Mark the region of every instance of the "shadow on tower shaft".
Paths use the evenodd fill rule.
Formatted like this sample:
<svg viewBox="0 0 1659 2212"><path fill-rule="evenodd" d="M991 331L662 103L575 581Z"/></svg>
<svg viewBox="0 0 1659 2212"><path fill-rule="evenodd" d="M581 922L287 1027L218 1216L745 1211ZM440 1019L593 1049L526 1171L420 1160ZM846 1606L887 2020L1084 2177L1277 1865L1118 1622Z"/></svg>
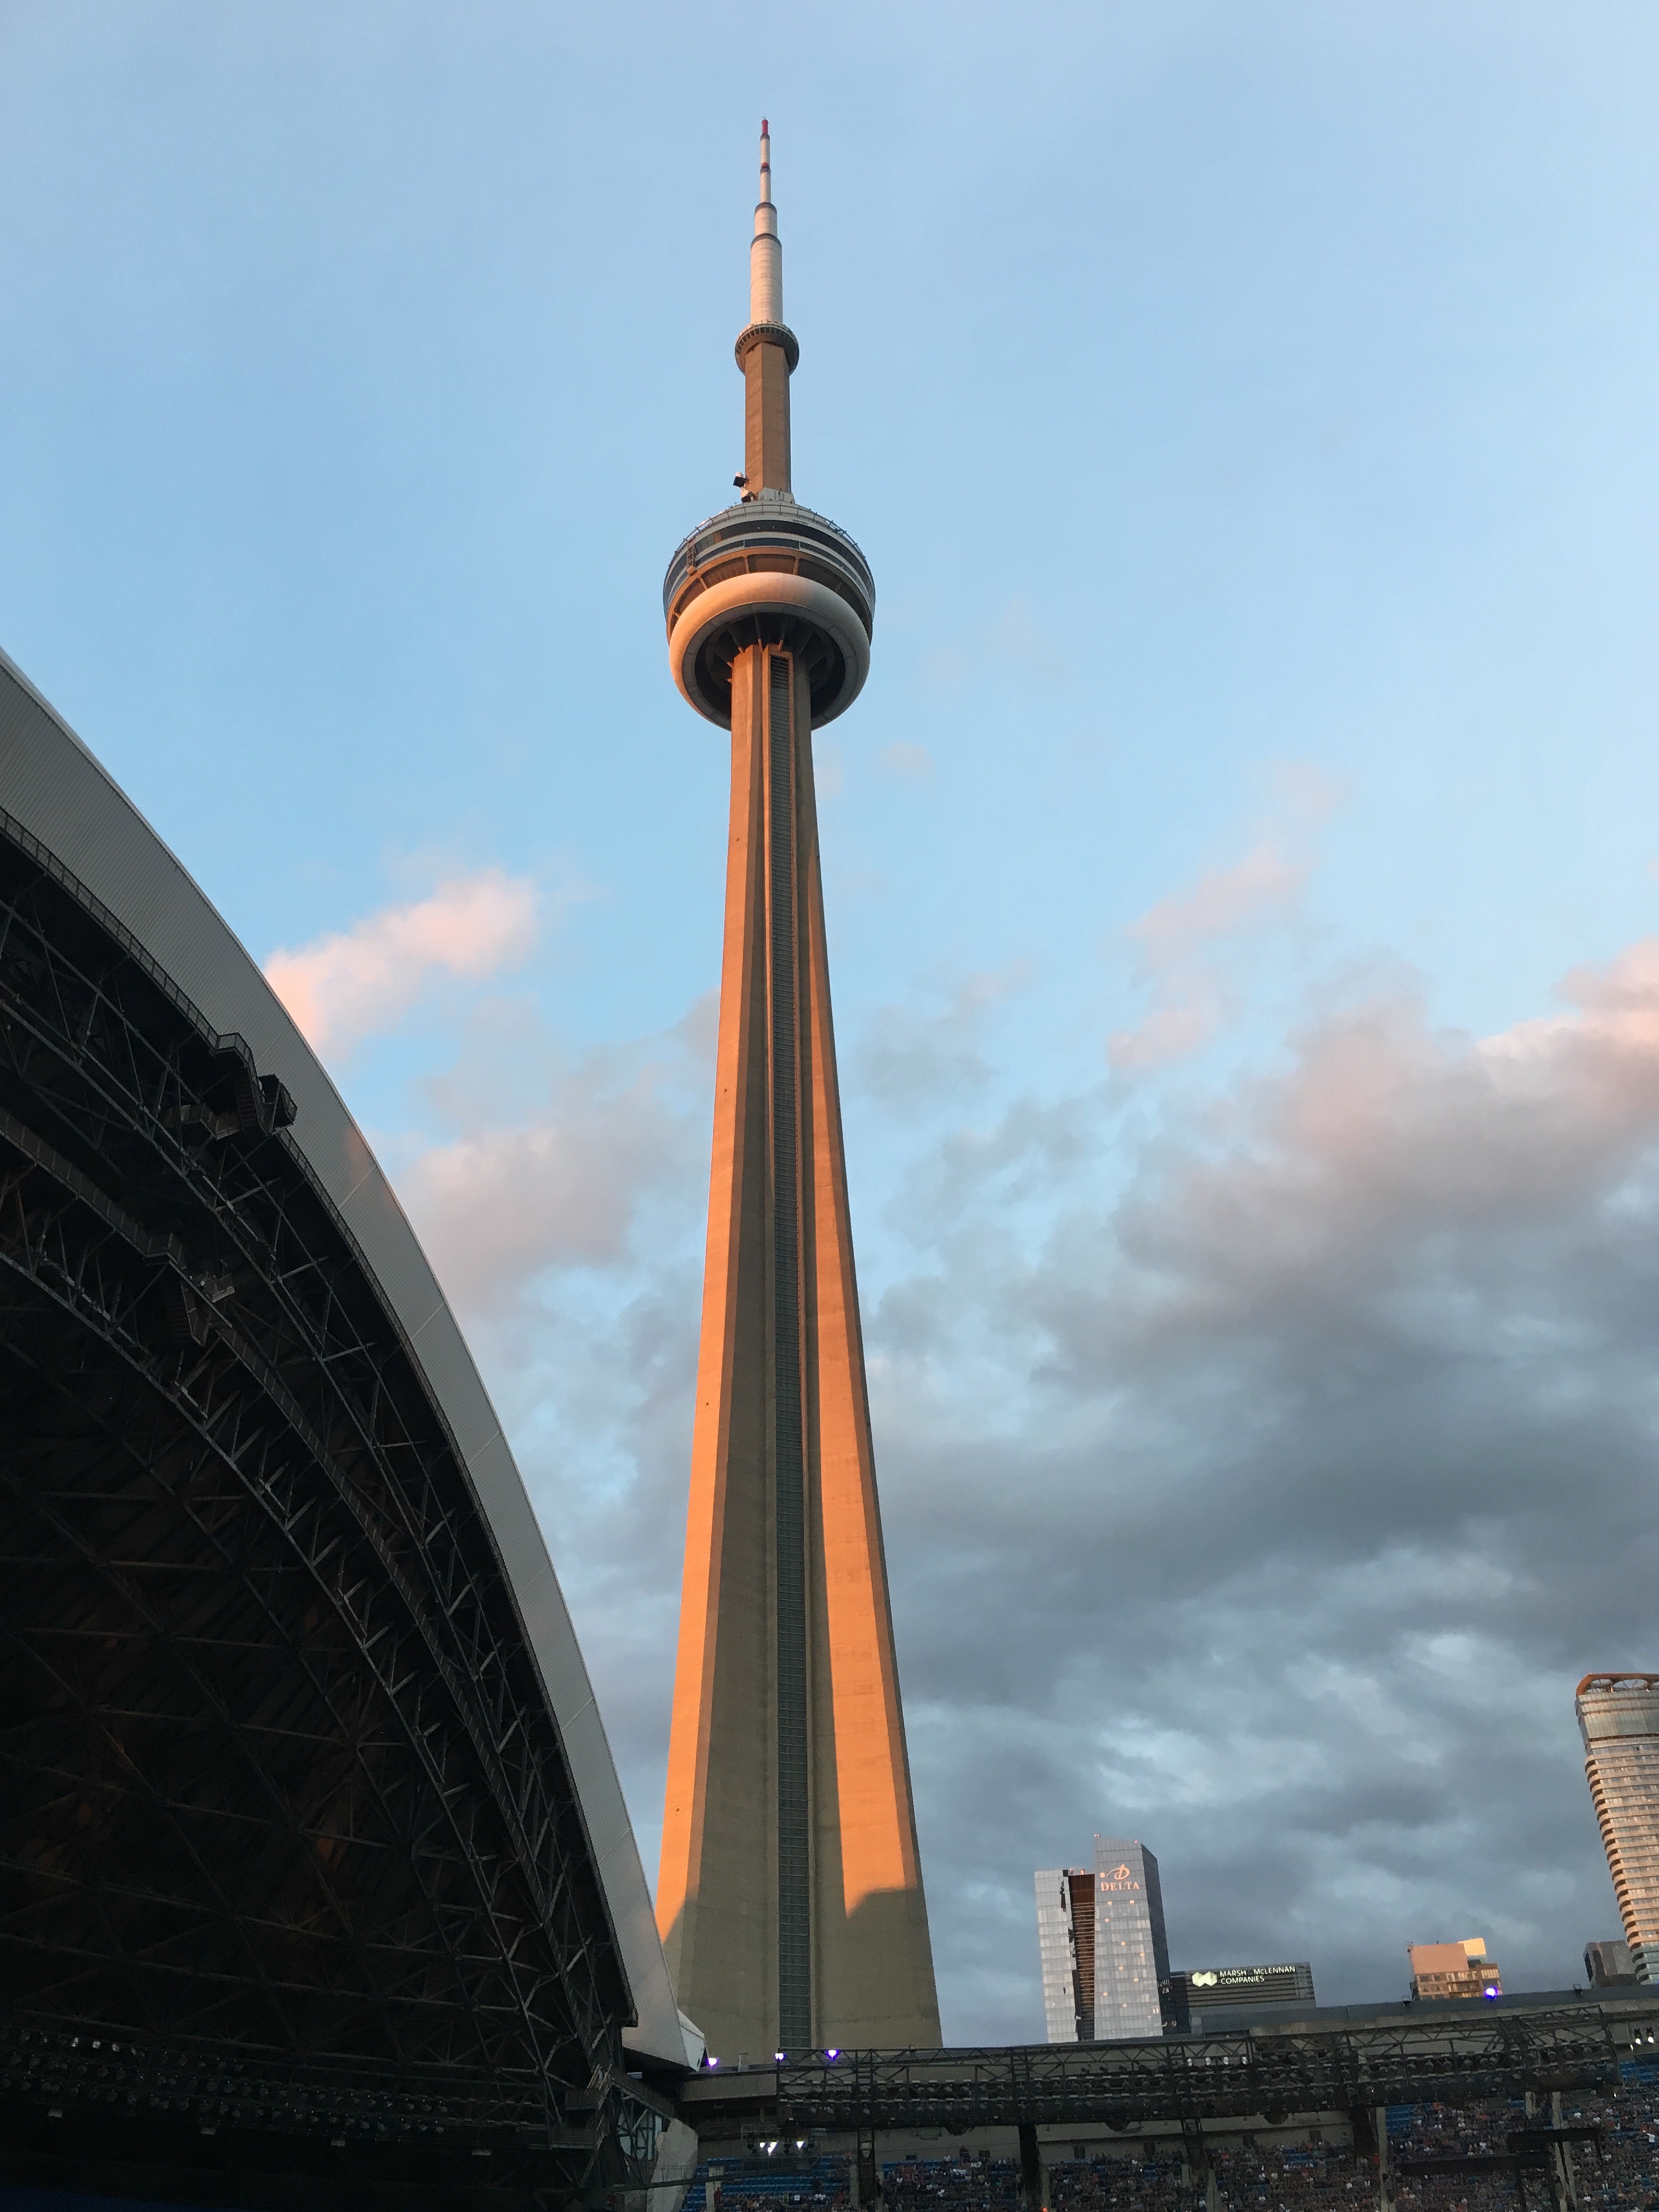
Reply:
<svg viewBox="0 0 1659 2212"><path fill-rule="evenodd" d="M710 1205L685 1561L658 1909L678 1999L721 2057L819 2046L936 2046L940 2034L887 1592L852 1246L830 1006L811 734L856 698L867 673L875 590L867 563L847 534L794 501L790 485L789 383L799 348L782 319L781 255L770 190L769 136L763 124L748 323L735 348L746 385L744 497L690 536L671 562L664 590L672 666L688 702L732 734L732 792Z"/></svg>

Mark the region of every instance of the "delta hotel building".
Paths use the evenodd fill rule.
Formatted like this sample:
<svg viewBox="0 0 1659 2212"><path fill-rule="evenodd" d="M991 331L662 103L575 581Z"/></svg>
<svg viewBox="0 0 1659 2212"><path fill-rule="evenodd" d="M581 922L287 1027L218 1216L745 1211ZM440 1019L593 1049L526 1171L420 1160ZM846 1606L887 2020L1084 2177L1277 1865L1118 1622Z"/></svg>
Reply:
<svg viewBox="0 0 1659 2212"><path fill-rule="evenodd" d="M1070 1868L1040 1870L1035 1875L1039 1947L1047 2039L1052 2044L1150 2038L1166 2033L1212 2033L1254 2025L1267 2007L1311 2007L1316 2000L1311 1967L1306 1961L1170 1971L1158 1862L1139 1842L1121 1838L1096 1836L1094 1870Z"/></svg>

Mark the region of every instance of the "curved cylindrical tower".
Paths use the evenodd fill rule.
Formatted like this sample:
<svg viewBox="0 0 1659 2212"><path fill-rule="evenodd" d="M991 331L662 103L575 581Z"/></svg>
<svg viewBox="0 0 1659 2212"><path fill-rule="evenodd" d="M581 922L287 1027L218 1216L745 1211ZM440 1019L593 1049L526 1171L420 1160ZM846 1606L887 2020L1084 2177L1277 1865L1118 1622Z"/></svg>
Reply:
<svg viewBox="0 0 1659 2212"><path fill-rule="evenodd" d="M854 702L868 676L875 592L868 562L845 532L795 501L791 483L789 390L800 349L783 319L781 250L771 190L769 131L763 122L748 323L736 343L745 386L745 463L739 501L691 532L671 561L663 591L671 664L678 688L701 715L731 731L732 791L711 1194L686 1550L658 1912L678 2001L722 2057L810 2048L936 2045L939 2021L885 1578L854 1262L831 1020L811 733Z"/></svg>
<svg viewBox="0 0 1659 2212"><path fill-rule="evenodd" d="M1642 1982L1659 1981L1659 1674L1637 1673L1588 1674L1577 1686L1576 1707L1584 1747L1586 1775L1636 1975Z"/></svg>

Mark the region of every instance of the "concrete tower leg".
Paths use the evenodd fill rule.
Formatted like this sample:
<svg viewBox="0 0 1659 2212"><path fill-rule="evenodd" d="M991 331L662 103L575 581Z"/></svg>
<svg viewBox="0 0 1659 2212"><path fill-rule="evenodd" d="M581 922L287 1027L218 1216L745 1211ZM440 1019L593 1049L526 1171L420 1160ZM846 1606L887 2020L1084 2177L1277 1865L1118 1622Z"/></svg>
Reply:
<svg viewBox="0 0 1659 2212"><path fill-rule="evenodd" d="M757 644L734 660L726 927L717 1057L715 1130L690 1514L659 1912L678 1999L719 2055L739 2048L937 2045L939 2025L884 1571L847 1189L811 766L810 687L795 653Z"/></svg>
<svg viewBox="0 0 1659 2212"><path fill-rule="evenodd" d="M774 1665L775 1528L769 1431L769 1156L766 988L763 654L751 649L732 668L727 892L716 1063L714 1127L702 1327L675 1692L657 1912L677 1996L717 2056L770 2052L779 2036L775 1780L777 1727Z"/></svg>

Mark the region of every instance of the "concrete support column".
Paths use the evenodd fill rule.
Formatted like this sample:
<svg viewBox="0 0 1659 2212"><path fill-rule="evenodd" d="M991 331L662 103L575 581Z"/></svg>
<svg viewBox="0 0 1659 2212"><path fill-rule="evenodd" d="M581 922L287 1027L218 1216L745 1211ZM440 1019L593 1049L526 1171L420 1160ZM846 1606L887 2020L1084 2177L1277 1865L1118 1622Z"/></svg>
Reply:
<svg viewBox="0 0 1659 2212"><path fill-rule="evenodd" d="M851 2176L854 2202L860 2206L872 2205L879 2202L882 2197L874 2130L861 2130L858 2133L857 2148Z"/></svg>
<svg viewBox="0 0 1659 2212"><path fill-rule="evenodd" d="M1182 2187L1195 2196L1203 2189L1203 2212L1217 2212L1217 2205L1221 2203L1221 2193L1210 2158L1210 2147L1203 2140L1203 2120L1182 2121Z"/></svg>
<svg viewBox="0 0 1659 2212"><path fill-rule="evenodd" d="M1578 2197L1575 2170L1569 2145L1559 2140L1551 2146L1550 2185L1553 2203L1558 2212L1578 2212ZM1551 2127L1558 2131L1562 2126L1561 2093L1558 2090L1551 2094Z"/></svg>
<svg viewBox="0 0 1659 2212"><path fill-rule="evenodd" d="M1022 2123L1018 2128L1021 2203L1024 2212L1048 2212L1048 2176L1042 2160L1036 2127L1034 2124Z"/></svg>
<svg viewBox="0 0 1659 2212"><path fill-rule="evenodd" d="M1195 2120L1182 2126L1183 2185L1194 2194L1202 2191L1206 2212L1218 2212L1219 2199L1218 2184L1200 2122Z"/></svg>

